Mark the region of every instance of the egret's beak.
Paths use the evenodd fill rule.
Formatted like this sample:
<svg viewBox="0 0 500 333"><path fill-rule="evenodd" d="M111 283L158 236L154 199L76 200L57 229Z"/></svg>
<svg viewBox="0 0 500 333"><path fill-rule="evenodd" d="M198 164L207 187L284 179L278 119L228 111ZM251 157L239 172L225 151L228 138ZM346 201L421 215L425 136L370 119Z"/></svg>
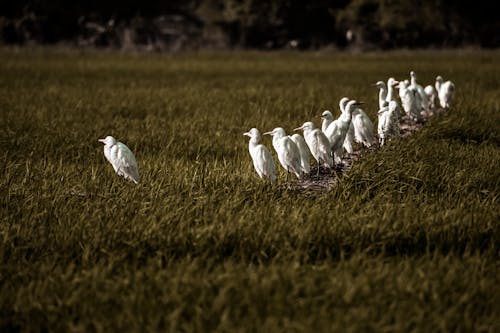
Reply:
<svg viewBox="0 0 500 333"><path fill-rule="evenodd" d="M356 104L354 105L359 106L366 104L364 102L360 101L361 102L356 102Z"/></svg>
<svg viewBox="0 0 500 333"><path fill-rule="evenodd" d="M370 84L370 86L378 86L378 84L377 83L374 83Z"/></svg>
<svg viewBox="0 0 500 333"><path fill-rule="evenodd" d="M292 130L294 131L298 131L303 129L302 125L301 127L299 127Z"/></svg>
<svg viewBox="0 0 500 333"><path fill-rule="evenodd" d="M245 136L251 137L251 134L248 132L243 133L244 137Z"/></svg>
<svg viewBox="0 0 500 333"><path fill-rule="evenodd" d="M105 143L105 139L98 139L99 142Z"/></svg>
<svg viewBox="0 0 500 333"><path fill-rule="evenodd" d="M396 80L392 82L395 84L399 84L400 82Z"/></svg>
<svg viewBox="0 0 500 333"><path fill-rule="evenodd" d="M400 88L400 87L399 83L394 86L394 87L398 89Z"/></svg>
<svg viewBox="0 0 500 333"><path fill-rule="evenodd" d="M273 131L269 131L271 132L266 132L262 134L264 135L273 135Z"/></svg>

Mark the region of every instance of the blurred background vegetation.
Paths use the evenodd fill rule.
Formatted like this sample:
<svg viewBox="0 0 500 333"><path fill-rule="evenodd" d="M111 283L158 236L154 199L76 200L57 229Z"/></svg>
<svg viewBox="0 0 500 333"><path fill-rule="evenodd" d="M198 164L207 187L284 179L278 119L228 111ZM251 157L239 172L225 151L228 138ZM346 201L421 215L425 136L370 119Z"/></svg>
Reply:
<svg viewBox="0 0 500 333"><path fill-rule="evenodd" d="M497 1L471 0L312 0L308 1L290 0L261 1L255 0L144 0L139 2L130 0L74 0L70 4L62 0L0 0L0 43L10 45L55 44L85 47L101 47L131 50L170 51L201 49L272 49L295 48L301 49L340 48L368 49L472 47L495 48L500 45L500 22L497 17Z"/></svg>

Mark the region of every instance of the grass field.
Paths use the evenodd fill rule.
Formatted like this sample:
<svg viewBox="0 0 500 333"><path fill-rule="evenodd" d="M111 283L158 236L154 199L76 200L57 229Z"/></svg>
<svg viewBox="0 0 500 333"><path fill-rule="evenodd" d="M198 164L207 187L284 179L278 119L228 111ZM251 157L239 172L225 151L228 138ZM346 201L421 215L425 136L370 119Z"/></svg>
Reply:
<svg viewBox="0 0 500 333"><path fill-rule="evenodd" d="M0 331L171 331L264 332L275 331L428 331L500 331L500 231L500 55L499 51L370 53L360 55L325 53L217 53L154 55L42 50L0 50L0 190ZM457 85L456 103L448 113L437 116L411 137L394 141L357 162L336 188L326 191L298 191L264 184L254 172L243 132L255 126L264 132L280 125L288 131L311 119L319 126L319 113L328 108L338 114L338 101L343 95L367 102L364 109L374 120L377 110L377 90L368 84L390 77L407 78L411 69L417 72L422 85L432 83L438 73ZM105 159L98 139L110 134L131 147L138 161L142 181L138 186L117 176ZM271 138L265 137L264 144L271 148Z"/></svg>

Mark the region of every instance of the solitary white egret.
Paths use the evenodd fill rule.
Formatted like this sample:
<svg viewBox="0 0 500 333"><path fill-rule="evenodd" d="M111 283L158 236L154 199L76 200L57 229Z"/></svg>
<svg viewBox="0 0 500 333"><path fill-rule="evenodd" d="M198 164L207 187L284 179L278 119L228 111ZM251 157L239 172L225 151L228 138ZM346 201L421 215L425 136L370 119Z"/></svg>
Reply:
<svg viewBox="0 0 500 333"><path fill-rule="evenodd" d="M417 106L424 110L422 110L418 112L423 111L428 112L429 110L429 101L427 95L424 90L422 86L417 83L417 76L415 72L411 70L410 75L411 79L410 80L410 84L408 87L416 91L416 96Z"/></svg>
<svg viewBox="0 0 500 333"><path fill-rule="evenodd" d="M305 122L301 127L294 129L296 131L303 130L305 140L310 150L318 165L317 176L319 176L319 172L320 164L323 164L329 167L333 167L333 163L332 154L329 142L325 135L321 130L316 128L312 122Z"/></svg>
<svg viewBox="0 0 500 333"><path fill-rule="evenodd" d="M307 144L302 136L296 133L290 136L290 138L294 141L298 148L300 153L301 159L301 164L302 170L304 174L309 174L310 170L310 152L308 147Z"/></svg>
<svg viewBox="0 0 500 333"><path fill-rule="evenodd" d="M443 83L443 79L441 76L437 76L435 86L437 91L440 104L442 108L448 108L450 107L454 97L455 91L455 84L450 81L449 80Z"/></svg>
<svg viewBox="0 0 500 333"><path fill-rule="evenodd" d="M282 166L287 172L286 178L288 181L288 173L293 172L299 179L302 173L301 160L300 152L297 146L293 140L288 136L283 128L279 127L272 129L272 131L263 133L265 135L271 135L273 138L272 143L275 150L278 156L279 161Z"/></svg>
<svg viewBox="0 0 500 333"><path fill-rule="evenodd" d="M379 81L372 85L380 89L379 90L379 109L381 109L388 105L387 104L388 102L386 101L388 92L386 84L382 81Z"/></svg>
<svg viewBox="0 0 500 333"><path fill-rule="evenodd" d="M375 140L374 133L374 127L373 123L364 111L360 108L356 107L352 114L352 119L351 123L354 129L354 134L356 142L360 143L367 147L371 147Z"/></svg>
<svg viewBox="0 0 500 333"><path fill-rule="evenodd" d="M429 105L430 109L435 109L435 104L436 92L435 88L431 85L427 85L424 89L425 94L426 94L429 101Z"/></svg>
<svg viewBox="0 0 500 333"><path fill-rule="evenodd" d="M118 175L131 180L138 185L140 178L139 176L137 162L133 153L124 143L118 142L115 138L111 136L107 136L106 138L97 140L104 144L104 154L106 158L111 164Z"/></svg>
<svg viewBox="0 0 500 333"><path fill-rule="evenodd" d="M253 163L255 169L259 176L263 179L268 179L272 183L276 182L277 174L276 167L271 155L268 149L263 145L259 143L261 138L259 130L255 128L253 128L248 132L243 133L243 135L250 137L249 144L249 150Z"/></svg>
<svg viewBox="0 0 500 333"><path fill-rule="evenodd" d="M399 120L396 112L398 106L396 101L390 101L388 106L385 107L378 112L379 115L378 120L378 130L379 142L382 147L387 140L400 135L400 129Z"/></svg>
<svg viewBox="0 0 500 333"><path fill-rule="evenodd" d="M407 80L399 82L399 95L401 100L402 106L405 112L409 119L413 121L422 121L422 114L421 116L422 107L420 103L419 105L418 93L415 88L410 88L408 85L409 82Z"/></svg>

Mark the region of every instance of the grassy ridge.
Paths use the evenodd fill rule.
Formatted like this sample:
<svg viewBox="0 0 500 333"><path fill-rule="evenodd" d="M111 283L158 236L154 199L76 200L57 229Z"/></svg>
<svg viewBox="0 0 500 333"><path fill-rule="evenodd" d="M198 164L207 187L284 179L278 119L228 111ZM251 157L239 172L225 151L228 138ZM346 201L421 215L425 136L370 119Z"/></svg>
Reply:
<svg viewBox="0 0 500 333"><path fill-rule="evenodd" d="M3 51L0 55L0 143L1 187L0 262L0 325L12 329L87 330L245 330L425 330L494 330L499 313L498 266L500 162L499 93L500 61L497 52L451 53L400 53L356 55L297 53L241 53L173 55L76 54L47 51ZM254 126L266 131L281 125L288 131L317 116L327 108L337 113L337 101L344 95L367 102L366 112L375 119L377 92L368 84L389 77L406 78L410 69L417 71L420 83L432 83L436 73L453 80L459 89L455 106L448 114L434 118L423 129L408 139L398 140L357 162L341 184L331 191L304 193L263 185L253 172L243 132ZM137 187L115 175L104 159L98 138L110 134L129 145L138 159L141 182Z"/></svg>

